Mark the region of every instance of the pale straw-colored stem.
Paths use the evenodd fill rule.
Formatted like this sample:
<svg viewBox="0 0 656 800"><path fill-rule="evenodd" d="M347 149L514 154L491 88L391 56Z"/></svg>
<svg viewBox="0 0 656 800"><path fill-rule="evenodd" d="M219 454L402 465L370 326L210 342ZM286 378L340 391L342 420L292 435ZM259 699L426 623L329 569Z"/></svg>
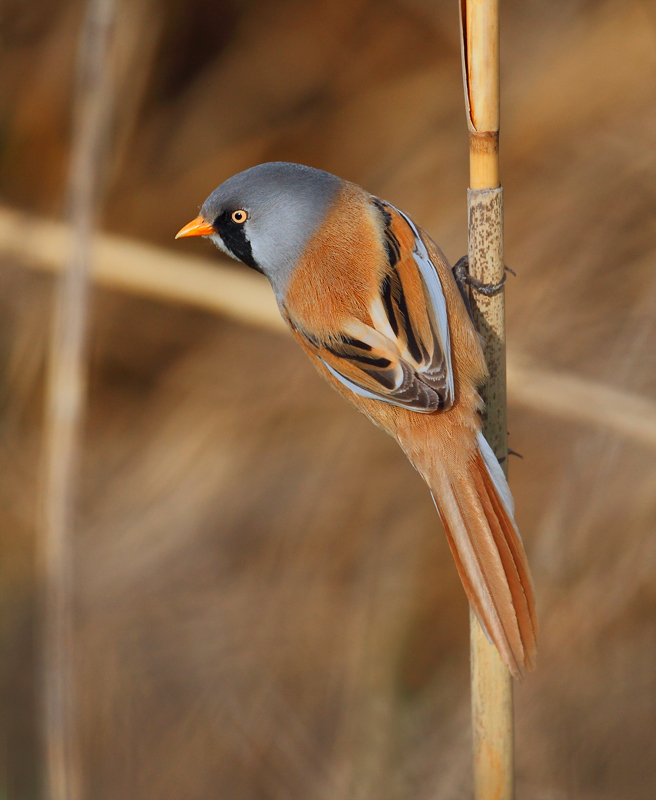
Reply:
<svg viewBox="0 0 656 800"><path fill-rule="evenodd" d="M498 156L499 100L499 0L461 0L461 14L463 38L463 65L470 144L470 186L472 190L499 187Z"/></svg>
<svg viewBox="0 0 656 800"><path fill-rule="evenodd" d="M86 395L84 360L87 319L90 251L100 183L102 155L108 126L110 86L107 52L114 14L114 0L89 0L82 32L74 113L74 126L69 184L70 217L74 236L69 263L61 278L56 292L47 388L40 558L43 605L42 671L43 675L43 732L45 752L45 796L50 800L77 800L81 795L81 773L75 725L72 527L80 432Z"/></svg>
<svg viewBox="0 0 656 800"><path fill-rule="evenodd" d="M464 84L470 143L470 188L468 192L470 273L483 283L498 283L504 275L503 244L503 197L499 182L498 147L499 135L499 15L498 0L460 0ZM470 613L471 681L474 783L476 800L511 800L514 796L514 746L512 678L494 646L489 643L473 613ZM492 448L507 470L505 331L505 310L504 295L503 290L491 299L472 292L472 303L476 325L483 338L489 376L484 392L486 407L483 431Z"/></svg>
<svg viewBox="0 0 656 800"><path fill-rule="evenodd" d="M496 649L486 638L474 614L470 611L472 720L475 794L476 800L511 800L513 793L513 695L512 678ZM505 328L504 297L502 291L491 299L472 292L472 305L476 324L485 341L484 349L490 375L483 392L486 404L483 431L497 457L503 458L502 467L507 468ZM468 191L469 213L469 252L471 273L484 283L498 283L503 275L502 208L502 189L474 190Z"/></svg>

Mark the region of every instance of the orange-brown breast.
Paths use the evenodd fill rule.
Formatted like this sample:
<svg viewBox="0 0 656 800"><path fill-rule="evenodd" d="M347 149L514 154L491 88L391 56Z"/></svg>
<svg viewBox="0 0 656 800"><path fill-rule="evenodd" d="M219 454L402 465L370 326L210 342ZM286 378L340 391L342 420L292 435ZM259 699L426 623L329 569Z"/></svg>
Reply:
<svg viewBox="0 0 656 800"><path fill-rule="evenodd" d="M311 240L293 273L286 291L285 304L295 323L321 337L331 338L334 332L340 330L342 321L351 316L370 324L369 308L372 298L378 290L385 268L385 257L380 225L368 194L357 186L345 182L327 215L324 223Z"/></svg>

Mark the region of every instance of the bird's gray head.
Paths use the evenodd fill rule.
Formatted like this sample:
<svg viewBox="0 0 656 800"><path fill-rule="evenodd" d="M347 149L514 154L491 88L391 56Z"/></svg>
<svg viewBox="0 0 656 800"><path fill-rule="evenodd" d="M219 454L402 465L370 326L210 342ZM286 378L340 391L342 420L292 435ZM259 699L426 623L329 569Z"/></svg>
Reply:
<svg viewBox="0 0 656 800"><path fill-rule="evenodd" d="M201 208L200 217L178 235L194 235L190 227L199 222L198 232L210 236L217 246L232 257L265 274L269 279L277 296L283 297L288 278L295 264L322 220L340 188L341 180L327 172L296 164L281 162L260 164L233 176L218 187L206 200Z"/></svg>

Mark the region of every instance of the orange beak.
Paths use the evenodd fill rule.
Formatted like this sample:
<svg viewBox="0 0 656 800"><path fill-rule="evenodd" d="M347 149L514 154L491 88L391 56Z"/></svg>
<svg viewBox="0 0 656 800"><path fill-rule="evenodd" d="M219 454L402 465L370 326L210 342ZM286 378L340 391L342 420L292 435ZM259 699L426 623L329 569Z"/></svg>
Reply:
<svg viewBox="0 0 656 800"><path fill-rule="evenodd" d="M201 217L199 216L186 225L176 234L175 239L193 236L207 236L216 233L214 227Z"/></svg>

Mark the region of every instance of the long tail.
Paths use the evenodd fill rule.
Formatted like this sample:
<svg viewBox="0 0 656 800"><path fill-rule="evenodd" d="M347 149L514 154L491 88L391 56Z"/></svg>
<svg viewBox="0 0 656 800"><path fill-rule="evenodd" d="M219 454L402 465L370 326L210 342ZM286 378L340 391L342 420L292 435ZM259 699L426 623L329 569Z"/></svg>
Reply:
<svg viewBox="0 0 656 800"><path fill-rule="evenodd" d="M521 539L513 518L513 500L503 472L486 440L479 433L478 446L466 470L453 470L447 465L439 465L431 470L430 485L463 584L473 610L513 675L518 677L535 667L537 624L531 575Z"/></svg>

